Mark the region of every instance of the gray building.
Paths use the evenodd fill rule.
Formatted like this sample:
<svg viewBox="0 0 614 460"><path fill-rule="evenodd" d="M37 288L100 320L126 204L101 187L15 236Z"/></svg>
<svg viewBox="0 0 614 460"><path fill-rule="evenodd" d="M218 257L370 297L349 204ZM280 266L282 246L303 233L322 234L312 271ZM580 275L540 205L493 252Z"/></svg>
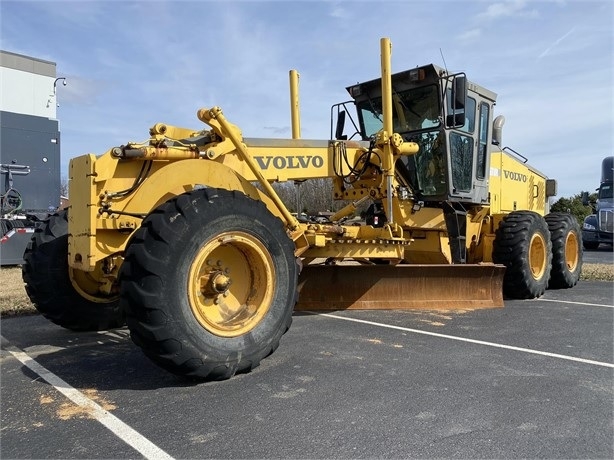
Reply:
<svg viewBox="0 0 614 460"><path fill-rule="evenodd" d="M16 169L12 171L13 187L22 197L21 211L29 211L44 212L58 207L60 202L60 139L59 124L56 118L56 63L4 51L0 51L0 160L3 178L2 193L6 192L8 169L7 165L27 166L27 169Z"/></svg>
<svg viewBox="0 0 614 460"><path fill-rule="evenodd" d="M0 169L1 175L0 190L1 196L0 235L2 242L0 249L0 262L4 265L10 263L20 263L23 249L21 240L28 240L36 219L59 207L61 183L60 172L60 137L59 124L56 118L57 99L56 94L58 82L61 86L66 80L56 78L56 63L0 50Z"/></svg>

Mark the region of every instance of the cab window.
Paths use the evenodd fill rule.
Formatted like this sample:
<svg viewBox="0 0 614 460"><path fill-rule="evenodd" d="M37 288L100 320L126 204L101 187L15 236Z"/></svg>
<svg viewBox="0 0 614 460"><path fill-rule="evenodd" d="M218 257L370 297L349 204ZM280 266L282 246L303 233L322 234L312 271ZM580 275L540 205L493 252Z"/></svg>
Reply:
<svg viewBox="0 0 614 460"><path fill-rule="evenodd" d="M476 168L476 177L479 179L484 179L486 174L486 168L488 149L487 138L488 140L489 116L489 105L485 103L480 103L480 109L479 138L477 163Z"/></svg>
<svg viewBox="0 0 614 460"><path fill-rule="evenodd" d="M473 137L455 132L450 132L450 153L452 178L454 193L471 191L472 185L473 157Z"/></svg>
<svg viewBox="0 0 614 460"><path fill-rule="evenodd" d="M457 128L458 130L470 133L473 133L475 129L475 123L476 101L473 97L467 97L465 107L465 124L461 127ZM452 98L452 92L450 88L446 92L446 96L447 114L452 114L452 108L451 104ZM457 109L457 114L459 111ZM461 109L460 113L462 113Z"/></svg>
<svg viewBox="0 0 614 460"><path fill-rule="evenodd" d="M392 102L393 132L402 133L420 130L424 130L438 127L440 123L438 89L437 85L429 85L424 87L420 87L398 92L393 88ZM383 124L382 105L382 97L374 97L357 103L358 109L364 130L363 137L368 138L382 129Z"/></svg>

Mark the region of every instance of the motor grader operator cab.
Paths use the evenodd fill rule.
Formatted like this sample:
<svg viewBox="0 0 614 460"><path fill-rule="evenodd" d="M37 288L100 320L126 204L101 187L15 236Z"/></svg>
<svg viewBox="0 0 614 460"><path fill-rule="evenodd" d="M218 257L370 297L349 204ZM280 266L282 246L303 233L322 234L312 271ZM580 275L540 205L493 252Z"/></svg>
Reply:
<svg viewBox="0 0 614 460"><path fill-rule="evenodd" d="M487 204L488 198L489 147L491 143L492 109L496 98L495 94L468 81L464 73L450 74L445 70L434 65L428 65L392 75L393 131L401 135L405 141L417 142L420 151L414 155L402 156L396 162L397 177L410 188L416 198L427 206L440 207L442 202L456 202L472 204ZM350 138L358 136L363 140L370 140L383 126L381 80L377 79L347 87L348 92L354 101L337 105L337 120L335 134L336 139L348 139L347 135L343 134L348 103L353 102L356 108L358 123L350 118L356 131Z"/></svg>

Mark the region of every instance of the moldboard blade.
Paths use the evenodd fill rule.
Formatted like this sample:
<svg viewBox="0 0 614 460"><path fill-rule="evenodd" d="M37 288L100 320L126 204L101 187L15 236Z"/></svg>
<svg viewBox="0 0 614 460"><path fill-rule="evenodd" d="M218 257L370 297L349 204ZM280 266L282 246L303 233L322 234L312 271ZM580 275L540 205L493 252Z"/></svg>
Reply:
<svg viewBox="0 0 614 460"><path fill-rule="evenodd" d="M309 310L332 310L355 309L369 310L382 309L392 310L411 309L469 309L503 307L502 286L505 266L492 264L480 264L478 265L399 265L393 266L371 265L317 265L304 267L299 278L299 301L294 311Z"/></svg>

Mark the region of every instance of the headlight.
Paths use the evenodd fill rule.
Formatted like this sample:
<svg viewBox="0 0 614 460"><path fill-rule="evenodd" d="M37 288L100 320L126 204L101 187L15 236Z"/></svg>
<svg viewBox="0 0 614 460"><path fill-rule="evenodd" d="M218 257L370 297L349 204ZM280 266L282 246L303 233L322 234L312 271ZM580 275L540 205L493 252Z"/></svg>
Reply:
<svg viewBox="0 0 614 460"><path fill-rule="evenodd" d="M586 230L596 230L596 227L588 223L584 223L583 225L583 229Z"/></svg>

